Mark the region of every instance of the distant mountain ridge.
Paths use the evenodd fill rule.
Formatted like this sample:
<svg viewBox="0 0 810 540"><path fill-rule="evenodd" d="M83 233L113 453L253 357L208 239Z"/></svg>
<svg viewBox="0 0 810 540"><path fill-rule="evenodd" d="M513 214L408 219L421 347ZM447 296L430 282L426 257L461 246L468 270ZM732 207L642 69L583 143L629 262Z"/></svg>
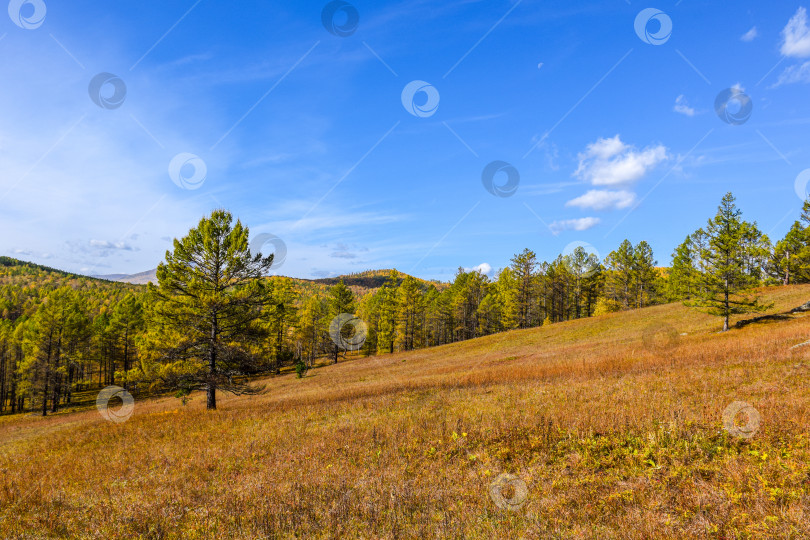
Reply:
<svg viewBox="0 0 810 540"><path fill-rule="evenodd" d="M128 283L133 284L144 285L151 282L157 284L156 269L157 268L133 274L117 274L95 275L89 276L89 277L111 281Z"/></svg>
<svg viewBox="0 0 810 540"><path fill-rule="evenodd" d="M356 293L360 294L377 289L383 285L389 278L392 269L383 269L379 270L368 270L360 272L332 277L311 279L301 278L291 278L296 282L313 284L319 288L332 286L342 281ZM156 268L141 272L132 274L119 273L111 274L95 274L85 276L93 279L138 285L145 285L151 282L157 285ZM0 255L0 265L36 269L66 276L81 276L81 274L61 270ZM415 278L426 286L433 285L442 290L450 283ZM398 271L400 282L409 275Z"/></svg>
<svg viewBox="0 0 810 540"><path fill-rule="evenodd" d="M298 281L315 283L330 286L342 281L348 286L364 290L375 289L380 287L388 280L391 270L386 269L382 270L369 270L361 272L333 277L312 279L294 278ZM89 276L98 279L135 284L157 283L156 268L135 274L110 274ZM437 281L418 279L425 284L433 284L441 288L447 285ZM400 281L408 275L399 271Z"/></svg>
<svg viewBox="0 0 810 540"><path fill-rule="evenodd" d="M302 280L331 286L336 284L341 281L346 285L351 287L354 286L367 289L375 289L381 287L388 279L393 269L383 269L379 270L369 270L361 272L332 277ZM440 289L448 284L433 280L427 280L413 276L412 277L423 283L436 285ZM397 271L399 275L398 286L403 279L409 275L401 271Z"/></svg>

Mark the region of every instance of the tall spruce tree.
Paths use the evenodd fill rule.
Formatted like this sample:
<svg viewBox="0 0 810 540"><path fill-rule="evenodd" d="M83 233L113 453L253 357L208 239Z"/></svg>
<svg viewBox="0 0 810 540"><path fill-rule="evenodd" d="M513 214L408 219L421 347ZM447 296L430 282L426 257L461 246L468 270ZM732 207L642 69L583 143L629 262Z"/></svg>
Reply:
<svg viewBox="0 0 810 540"><path fill-rule="evenodd" d="M261 388L245 383L241 376L258 370L265 364L256 350L259 342L267 337L259 322L270 299L270 292L263 277L272 265L273 255L251 254L249 247L249 230L238 221L232 226L233 216L225 210L215 210L180 240L174 239L173 251L166 251L166 261L157 267L158 286L150 285L149 339L153 355L143 364L146 378L168 387L188 391L199 389L207 391L207 409L216 409L216 389L238 394L258 393Z"/></svg>

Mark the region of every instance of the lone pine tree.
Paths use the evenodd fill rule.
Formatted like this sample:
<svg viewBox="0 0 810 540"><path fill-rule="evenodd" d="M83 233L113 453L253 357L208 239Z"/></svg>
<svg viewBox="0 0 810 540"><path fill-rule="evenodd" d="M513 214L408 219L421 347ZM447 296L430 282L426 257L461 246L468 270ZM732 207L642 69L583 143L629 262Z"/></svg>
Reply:
<svg viewBox="0 0 810 540"><path fill-rule="evenodd" d="M733 195L729 192L723 197L716 216L708 222L705 230L698 231L697 235L704 237L699 253L701 271L698 278L699 283L695 299L686 305L705 309L707 313L724 318L723 331L729 330L729 319L731 315L765 311L769 306L760 303L759 298L748 295L747 291L758 284L757 276L746 271L746 264L749 254L746 250L749 243L746 237L756 227L741 220L741 211L736 207Z"/></svg>
<svg viewBox="0 0 810 540"><path fill-rule="evenodd" d="M262 390L243 381L241 376L259 370L263 363L260 342L267 337L265 327L261 322L271 293L263 276L271 267L274 255L251 254L248 246L249 230L238 221L233 226L231 213L216 209L209 217L205 217L181 240L174 239L173 251L167 251L165 262L157 267L158 286L150 285L149 339L152 343L154 354L143 362L146 377L170 388L188 391L200 389L207 391L207 409L216 409L216 389L238 394L255 393Z"/></svg>

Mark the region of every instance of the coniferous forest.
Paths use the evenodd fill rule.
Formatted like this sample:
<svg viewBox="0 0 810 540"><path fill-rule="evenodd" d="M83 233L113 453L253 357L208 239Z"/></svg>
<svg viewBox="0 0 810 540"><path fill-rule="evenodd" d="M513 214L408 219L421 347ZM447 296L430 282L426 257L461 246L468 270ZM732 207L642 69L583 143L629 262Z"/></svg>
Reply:
<svg viewBox="0 0 810 540"><path fill-rule="evenodd" d="M337 279L311 281L268 275L273 255L249 253L249 231L227 211L219 210L206 217L183 238L176 241L157 271L158 285L137 286L84 277L6 257L0 258L0 413L34 412L43 416L74 404L82 392L118 384L134 394L168 392L183 396L194 390L208 390L208 408L216 408L215 389L238 393L262 392L250 383L251 376L295 370L300 376L309 369L356 355L379 355L445 344L506 331L554 324L558 322L676 301L718 317L718 329L728 330L730 317L768 309L751 290L759 286L810 282L810 203L806 202L801 216L783 239L773 242L753 222L745 220L731 193L723 197L716 214L675 248L668 263L660 263L647 242L623 241L601 261L583 248L544 262L530 248L514 255L509 265L492 276L460 267L452 283L425 281L393 270L366 272ZM335 334L334 323L343 314L353 314L362 324L340 326Z"/></svg>

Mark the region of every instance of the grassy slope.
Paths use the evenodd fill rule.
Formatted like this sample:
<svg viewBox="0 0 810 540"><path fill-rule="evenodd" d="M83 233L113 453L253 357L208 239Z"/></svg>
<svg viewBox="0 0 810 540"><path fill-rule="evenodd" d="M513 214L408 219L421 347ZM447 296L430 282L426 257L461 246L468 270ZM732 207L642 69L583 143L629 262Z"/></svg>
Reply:
<svg viewBox="0 0 810 540"><path fill-rule="evenodd" d="M718 335L718 321L675 304L498 335L426 350L356 360L315 370L302 380L287 376L266 380L268 393L257 397L222 396L218 412L206 413L202 395L183 408L173 397L136 403L135 415L122 425L104 422L95 410L47 417L0 418L0 537L40 531L46 537L131 538L419 537L460 538L647 538L670 537L757 538L805 538L810 536L810 389L808 385L810 347L790 349L809 338L810 319L802 315L779 323L755 324ZM735 439L723 431L720 416L726 406L737 399L751 403L762 414L761 430L750 440ZM502 471L518 475L529 487L525 505L515 513L495 507L488 494L489 485ZM766 290L781 312L810 298L810 285Z"/></svg>

